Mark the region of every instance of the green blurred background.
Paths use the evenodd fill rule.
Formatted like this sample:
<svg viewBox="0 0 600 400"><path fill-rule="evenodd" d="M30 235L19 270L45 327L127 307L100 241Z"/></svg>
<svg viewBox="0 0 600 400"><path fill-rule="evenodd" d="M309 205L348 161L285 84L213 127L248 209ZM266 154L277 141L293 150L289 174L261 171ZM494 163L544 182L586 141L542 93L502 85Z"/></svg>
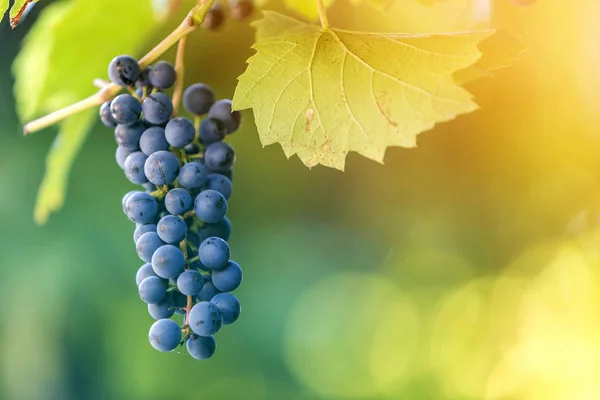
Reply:
<svg viewBox="0 0 600 400"><path fill-rule="evenodd" d="M391 148L383 166L351 154L344 173L324 168L306 169L296 157L287 161L278 145L262 148L249 111L242 130L230 139L238 154L229 216L233 223L232 252L245 271L243 286L236 292L242 303L242 317L217 335L218 349L213 359L199 363L180 350L165 355L151 349L146 335L152 321L136 291L134 276L141 263L134 250L131 223L121 214L120 197L132 188L114 161L115 144L110 131L97 123L73 167L65 207L42 227L33 223L33 209L46 155L57 131L54 127L24 138L14 105L11 66L31 25L54 1L44 0L17 30L0 24L0 300L0 399L408 399L594 400L600 398L600 307L599 156L600 27L595 21L600 5L594 0L579 0L577 7L559 0L544 0L530 7L516 7L508 1L451 0L430 10L410 0L400 1L385 15L339 0L329 13L334 25L358 30L407 31L449 31L493 26L513 29L530 48L524 58L494 77L468 86L483 109L422 134L417 150ZM254 33L247 23L229 22L221 33L194 32L188 45L186 82L203 81L213 86L220 97L230 97L250 51ZM176 24L184 10L149 36L140 55ZM84 61L72 47L73 75ZM119 39L117 28L105 34L107 47ZM268 8L284 9L274 0Z"/></svg>

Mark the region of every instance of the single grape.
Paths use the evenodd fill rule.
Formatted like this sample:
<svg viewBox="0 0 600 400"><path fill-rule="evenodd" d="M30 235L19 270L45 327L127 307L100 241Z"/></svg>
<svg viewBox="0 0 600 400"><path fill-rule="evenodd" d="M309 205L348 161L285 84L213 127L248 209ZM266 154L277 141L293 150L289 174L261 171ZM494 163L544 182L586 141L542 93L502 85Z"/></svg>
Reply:
<svg viewBox="0 0 600 400"><path fill-rule="evenodd" d="M137 241L144 233L151 232L156 232L157 228L158 227L154 224L139 224L137 225L133 235L134 242L137 243Z"/></svg>
<svg viewBox="0 0 600 400"><path fill-rule="evenodd" d="M197 154L201 151L200 150L199 146L195 143L190 143L184 147L184 151L185 151L187 155L192 155Z"/></svg>
<svg viewBox="0 0 600 400"><path fill-rule="evenodd" d="M170 98L165 94L161 92L157 92L149 95L142 101L142 109L145 120L154 125L158 125L166 123L169 119L173 111L173 106Z"/></svg>
<svg viewBox="0 0 600 400"><path fill-rule="evenodd" d="M127 149L121 146L118 146L116 151L115 154L115 158L117 163L121 169L124 169L124 163L127 157L134 152L138 150L137 149L133 150Z"/></svg>
<svg viewBox="0 0 600 400"><path fill-rule="evenodd" d="M202 301L193 306L189 314L189 325L193 332L201 336L211 336L218 332L222 324L222 316L221 312L217 306L210 302Z"/></svg>
<svg viewBox="0 0 600 400"><path fill-rule="evenodd" d="M231 234L231 224L228 218L224 216L224 218L216 223L212 224L206 224L197 231L200 240L202 241L210 237L219 237L228 242Z"/></svg>
<svg viewBox="0 0 600 400"><path fill-rule="evenodd" d="M213 190L203 190L196 198L194 202L194 210L198 218L202 221L208 223L215 223L222 219L225 215L227 210L227 201L221 193Z"/></svg>
<svg viewBox="0 0 600 400"><path fill-rule="evenodd" d="M123 212L127 215L126 207L126 203L130 196L136 193L142 193L138 190L133 190L128 192L123 196L122 201L122 206Z"/></svg>
<svg viewBox="0 0 600 400"><path fill-rule="evenodd" d="M160 127L150 127L144 131L140 138L139 142L139 146L141 150L145 155L149 156L154 153L158 151L165 150L169 150L169 144L165 137L165 130Z"/></svg>
<svg viewBox="0 0 600 400"><path fill-rule="evenodd" d="M232 133L238 130L241 124L242 119L242 115L240 111L232 111L232 101L228 99L224 99L216 102L212 105L208 113L208 118L213 118L219 120L223 122L226 128L228 134Z"/></svg>
<svg viewBox="0 0 600 400"><path fill-rule="evenodd" d="M224 142L214 142L205 148L204 165L210 170L219 172L228 170L233 165L235 158L235 153L232 147L228 144Z"/></svg>
<svg viewBox="0 0 600 400"><path fill-rule="evenodd" d="M136 274L136 284L139 288L140 283L146 278L152 276L157 276L152 268L152 266L150 263L146 263L139 268Z"/></svg>
<svg viewBox="0 0 600 400"><path fill-rule="evenodd" d="M156 320L162 319L169 318L174 314L174 306L172 298L168 295L164 300L159 303L155 304L148 304L148 311L150 316Z"/></svg>
<svg viewBox="0 0 600 400"><path fill-rule="evenodd" d="M201 290L198 294L197 297L199 301L210 301L213 297L219 293L221 293L214 285L210 279L205 279L204 284Z"/></svg>
<svg viewBox="0 0 600 400"><path fill-rule="evenodd" d="M134 222L144 224L151 223L156 219L158 211L158 206L155 198L148 194L143 192L137 192L129 196L125 204L127 216Z"/></svg>
<svg viewBox="0 0 600 400"><path fill-rule="evenodd" d="M164 61L160 61L152 67L149 73L149 80L152 85L159 88L164 89L170 88L175 82L176 78L176 72L172 64Z"/></svg>
<svg viewBox="0 0 600 400"><path fill-rule="evenodd" d="M145 175L149 181L159 186L171 184L177 177L179 172L179 162L176 156L167 151L159 151L150 155L146 161L144 168Z"/></svg>
<svg viewBox="0 0 600 400"><path fill-rule="evenodd" d="M175 309L175 313L180 314L178 315L183 315L185 314L185 310L184 309L187 305L187 297L181 293L177 290L171 292L171 297L173 301Z"/></svg>
<svg viewBox="0 0 600 400"><path fill-rule="evenodd" d="M221 293L216 295L212 298L211 302L217 306L221 311L223 319L223 325L231 324L237 320L240 314L241 310L240 302L237 297L230 293Z"/></svg>
<svg viewBox="0 0 600 400"><path fill-rule="evenodd" d="M110 80L118 86L125 87L133 85L140 77L140 69L139 65L135 59L126 55L122 55L114 58L110 63L108 69L108 73Z"/></svg>
<svg viewBox="0 0 600 400"><path fill-rule="evenodd" d="M185 237L187 232L187 227L183 219L175 215L166 215L160 219L157 225L157 232L160 238L165 242L169 244L177 244L182 241Z"/></svg>
<svg viewBox="0 0 600 400"><path fill-rule="evenodd" d="M206 118L200 123L199 132L199 138L202 143L206 146L214 142L221 141L223 140L227 132L227 131L223 122L219 120L212 118Z"/></svg>
<svg viewBox="0 0 600 400"><path fill-rule="evenodd" d="M207 14L201 26L207 30L215 30L221 27L225 19L225 14L223 9L220 3L215 2Z"/></svg>
<svg viewBox="0 0 600 400"><path fill-rule="evenodd" d="M181 340L181 328L176 322L170 319L160 319L151 326L149 333L149 340L152 346L157 350L164 352L168 352L174 350L179 344Z"/></svg>
<svg viewBox="0 0 600 400"><path fill-rule="evenodd" d="M210 358L214 353L216 349L216 341L213 336L205 336L193 335L186 341L186 348L189 354L194 358L200 360L204 360Z"/></svg>
<svg viewBox="0 0 600 400"><path fill-rule="evenodd" d="M130 154L126 159L124 163L124 170L126 178L132 183L141 185L149 181L148 180L144 172L144 168L146 161L148 157L140 151L137 151Z"/></svg>
<svg viewBox="0 0 600 400"><path fill-rule="evenodd" d="M195 134L195 128L192 122L188 119L184 117L177 117L170 120L167 124L165 130L165 137L169 144L178 148L182 148L189 144L194 140Z"/></svg>
<svg viewBox="0 0 600 400"><path fill-rule="evenodd" d="M236 20L242 20L252 15L254 8L253 2L250 0L230 0L231 17Z"/></svg>
<svg viewBox="0 0 600 400"><path fill-rule="evenodd" d="M159 237L156 232L148 232L140 236L140 237L136 243L136 250L139 258L148 263L152 262L152 257L156 250L165 244Z"/></svg>
<svg viewBox="0 0 600 400"><path fill-rule="evenodd" d="M186 190L181 188L176 188L169 191L166 196L164 200L164 204L168 212L174 215L180 215L186 213L192 209L192 197L190 193Z"/></svg>
<svg viewBox="0 0 600 400"><path fill-rule="evenodd" d="M230 248L226 241L217 237L211 237L204 240L199 247L199 258L201 262L207 269L214 270L224 268L227 264L230 258Z"/></svg>
<svg viewBox="0 0 600 400"><path fill-rule="evenodd" d="M110 107L111 101L107 101L101 105L99 113L101 121L106 127L111 128L115 128L117 124L117 123L112 116L110 111Z"/></svg>
<svg viewBox="0 0 600 400"><path fill-rule="evenodd" d="M120 94L111 101L110 108L111 114L113 118L118 124L125 125L131 125L139 121L141 113L141 106L138 100L129 94Z"/></svg>
<svg viewBox="0 0 600 400"><path fill-rule="evenodd" d="M220 193L228 200L231 195L232 191L232 184L230 180L224 175L218 173L208 174L208 181L205 189L209 189L217 191Z"/></svg>
<svg viewBox="0 0 600 400"><path fill-rule="evenodd" d="M212 88L202 83L197 83L188 87L183 94L183 105L186 110L192 114L197 115L203 115L207 113L215 101L215 96Z"/></svg>
<svg viewBox="0 0 600 400"><path fill-rule="evenodd" d="M229 292L234 290L239 287L242 281L243 276L241 268L237 263L233 261L229 261L225 267L219 270L213 270L211 277L213 283L216 288L223 292Z"/></svg>
<svg viewBox="0 0 600 400"><path fill-rule="evenodd" d="M146 128L142 122L137 122L132 125L127 126L118 124L115 130L115 140L117 144L129 150L137 150L139 147L139 141L142 134Z"/></svg>
<svg viewBox="0 0 600 400"><path fill-rule="evenodd" d="M185 263L184 256L180 249L172 245L167 244L158 248L154 253L151 260L154 271L158 276L166 279L175 278L184 271Z"/></svg>
<svg viewBox="0 0 600 400"><path fill-rule="evenodd" d="M208 173L206 169L203 165L198 162L191 162L184 165L181 169L179 176L179 182L182 187L189 190L195 190L199 189L203 187L207 181Z"/></svg>
<svg viewBox="0 0 600 400"><path fill-rule="evenodd" d="M146 303L151 304L156 304L161 302L167 295L165 282L157 276L148 276L142 280L139 286L139 295L142 300Z"/></svg>
<svg viewBox="0 0 600 400"><path fill-rule="evenodd" d="M194 296L198 294L201 290L203 286L204 282L204 278L199 272L192 270L187 270L179 275L177 279L177 287L179 291L183 294L187 296Z"/></svg>

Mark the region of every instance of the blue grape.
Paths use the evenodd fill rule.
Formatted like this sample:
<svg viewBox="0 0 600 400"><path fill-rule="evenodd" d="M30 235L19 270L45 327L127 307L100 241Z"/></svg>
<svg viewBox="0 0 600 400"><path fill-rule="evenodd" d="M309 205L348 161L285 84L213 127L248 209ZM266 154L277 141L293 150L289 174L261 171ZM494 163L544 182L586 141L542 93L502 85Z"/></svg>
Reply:
<svg viewBox="0 0 600 400"><path fill-rule="evenodd" d="M206 114L214 103L215 99L214 92L209 86L201 83L197 83L188 87L183 94L183 104L185 109L192 114L197 115L201 115Z"/></svg>
<svg viewBox="0 0 600 400"><path fill-rule="evenodd" d="M199 219L207 223L215 223L222 219L225 215L227 210L227 201L221 193L213 190L204 190L196 198L194 202L194 211Z"/></svg>
<svg viewBox="0 0 600 400"><path fill-rule="evenodd" d="M164 203L166 208L168 212L174 215L180 215L186 213L192 209L192 199L191 195L186 189L176 188L169 191L164 199Z"/></svg>
<svg viewBox="0 0 600 400"><path fill-rule="evenodd" d="M118 124L125 125L132 125L139 120L141 113L141 106L138 100L129 94L120 94L113 99L110 105L110 109L112 117Z"/></svg>
<svg viewBox="0 0 600 400"><path fill-rule="evenodd" d="M214 353L216 349L216 341L213 336L203 336L193 335L186 341L186 347L189 354L194 358L200 360L204 360L210 358Z"/></svg>
<svg viewBox="0 0 600 400"><path fill-rule="evenodd" d="M179 291L183 294L187 296L194 296L198 294L201 290L203 286L204 282L204 278L199 272L192 270L187 270L179 275L177 279L177 287Z"/></svg>
<svg viewBox="0 0 600 400"><path fill-rule="evenodd" d="M101 105L99 113L101 121L106 127L111 128L115 128L117 124L117 123L112 116L110 110L110 101L107 101Z"/></svg>
<svg viewBox="0 0 600 400"><path fill-rule="evenodd" d="M204 284L201 290L198 294L197 297L199 301L209 301L216 295L220 293L221 293L214 285L210 279L205 279Z"/></svg>
<svg viewBox="0 0 600 400"><path fill-rule="evenodd" d="M183 315L185 314L185 310L184 309L187 305L187 297L178 291L172 291L171 293L171 297L173 301L175 308L175 313L180 314L178 315Z"/></svg>
<svg viewBox="0 0 600 400"><path fill-rule="evenodd" d="M150 69L148 78L150 83L154 86L162 89L166 89L170 87L175 83L176 77L176 72L174 68L170 63L163 61L159 61Z"/></svg>
<svg viewBox="0 0 600 400"><path fill-rule="evenodd" d="M158 211L158 205L154 197L146 193L138 191L130 195L126 200L125 207L127 216L134 222L142 224L152 223L156 219Z"/></svg>
<svg viewBox="0 0 600 400"><path fill-rule="evenodd" d="M145 120L154 125L160 125L166 123L169 119L173 111L173 106L170 98L165 94L161 92L157 92L149 95L143 100L142 109Z"/></svg>
<svg viewBox="0 0 600 400"><path fill-rule="evenodd" d="M191 162L182 166L181 170L179 174L179 182L182 187L191 191L199 189L207 183L208 173L206 169L203 165L198 162Z"/></svg>
<svg viewBox="0 0 600 400"><path fill-rule="evenodd" d="M152 266L150 263L146 263L139 268L136 274L136 284L139 288L140 283L146 278L152 276L157 276L154 271L153 272Z"/></svg>
<svg viewBox="0 0 600 400"><path fill-rule="evenodd" d="M134 242L137 243L142 234L149 232L156 232L157 230L157 225L153 224L139 224L137 225L133 235Z"/></svg>
<svg viewBox="0 0 600 400"><path fill-rule="evenodd" d="M177 117L170 120L165 127L165 133L166 139L170 145L178 148L182 148L189 144L194 140L195 134L195 128L192 122L188 119L184 117Z"/></svg>
<svg viewBox="0 0 600 400"><path fill-rule="evenodd" d="M210 237L203 241L199 248L199 258L201 262L207 269L214 270L224 268L227 264L230 258L230 248L226 241L217 237Z"/></svg>
<svg viewBox="0 0 600 400"><path fill-rule="evenodd" d="M184 147L184 152L185 150L186 154L191 155L197 154L201 151L200 150L199 146L195 143L190 143Z"/></svg>
<svg viewBox="0 0 600 400"><path fill-rule="evenodd" d="M165 244L159 237L156 232L147 232L140 236L140 237L136 243L136 250L139 258L146 262L150 263L152 261L152 257L156 250Z"/></svg>
<svg viewBox="0 0 600 400"><path fill-rule="evenodd" d="M142 280L139 286L139 295L142 300L146 303L151 304L156 304L161 302L167 295L165 282L157 276L149 276Z"/></svg>
<svg viewBox="0 0 600 400"><path fill-rule="evenodd" d="M231 196L232 190L232 182L226 176L219 173L208 174L208 181L206 187L208 189L214 190L220 192L227 200Z"/></svg>
<svg viewBox="0 0 600 400"><path fill-rule="evenodd" d="M149 78L150 71L152 67L153 66L149 66L140 71L140 76L136 82L136 87L140 87L147 86L145 87L151 86Z"/></svg>
<svg viewBox="0 0 600 400"><path fill-rule="evenodd" d="M208 113L208 118L213 118L222 121L224 124L228 134L232 133L238 130L241 124L242 116L241 111L232 111L232 101L228 99L218 101L212 105Z"/></svg>
<svg viewBox="0 0 600 400"><path fill-rule="evenodd" d="M237 263L233 261L229 261L225 267L219 270L212 271L211 279L214 286L218 289L223 292L229 292L234 290L239 287L242 281L243 276L241 268Z"/></svg>
<svg viewBox="0 0 600 400"><path fill-rule="evenodd" d="M168 352L173 350L180 344L181 338L181 328L176 322L170 319L160 319L151 326L149 333L149 340L152 346L157 350L164 352Z"/></svg>
<svg viewBox="0 0 600 400"><path fill-rule="evenodd" d="M141 150L145 155L149 156L154 153L158 151L165 150L169 150L169 144L165 137L165 132L163 128L159 127L150 127L144 131L140 138L139 142L139 146Z"/></svg>
<svg viewBox="0 0 600 400"><path fill-rule="evenodd" d="M180 242L185 238L187 231L187 227L183 219L175 215L167 215L160 219L157 225L157 232L160 238L165 242L169 244L176 244Z"/></svg>
<svg viewBox="0 0 600 400"><path fill-rule="evenodd" d="M174 313L174 306L172 298L168 295L164 300L159 303L155 304L148 304L148 311L151 317L157 320L161 319L170 318Z"/></svg>
<svg viewBox="0 0 600 400"><path fill-rule="evenodd" d="M172 245L167 244L158 248L154 253L151 260L154 271L160 277L167 279L175 278L184 271L185 263L184 255L180 249ZM144 235L150 234L148 233Z"/></svg>
<svg viewBox="0 0 600 400"><path fill-rule="evenodd" d="M235 160L235 153L232 147L228 144L224 142L214 142L205 148L204 165L210 170L219 172L228 170L233 164Z"/></svg>
<svg viewBox="0 0 600 400"><path fill-rule="evenodd" d="M210 237L219 237L227 242L229 240L231 233L231 224L228 218L224 216L224 218L216 223L212 224L206 224L198 230L199 237L202 241Z"/></svg>
<svg viewBox="0 0 600 400"><path fill-rule="evenodd" d="M129 150L137 150L139 147L139 141L142 134L146 128L142 122L137 122L131 125L123 125L119 124L115 129L115 140L118 145L123 147Z"/></svg>
<svg viewBox="0 0 600 400"><path fill-rule="evenodd" d="M159 186L171 184L177 177L179 172L179 162L176 156L167 151L159 151L150 155L146 161L144 168L145 175L149 181Z"/></svg>
<svg viewBox="0 0 600 400"><path fill-rule="evenodd" d="M241 308L240 303L237 297L230 293L221 293L216 295L212 298L211 302L218 306L221 311L223 320L223 325L231 324L237 320L241 312Z"/></svg>
<svg viewBox="0 0 600 400"><path fill-rule="evenodd" d="M124 166L124 170L126 178L132 183L141 185L148 182L147 178L144 172L145 163L148 157L141 152L137 151L132 153L125 159Z"/></svg>
<svg viewBox="0 0 600 400"><path fill-rule="evenodd" d="M222 324L222 316L221 312L217 306L210 302L202 301L193 306L189 314L189 325L193 332L201 336L211 336L218 332Z"/></svg>
<svg viewBox="0 0 600 400"><path fill-rule="evenodd" d="M138 190L133 190L128 192L123 196L122 201L122 207L123 211L127 216L126 203L130 196L136 193L142 193Z"/></svg>
<svg viewBox="0 0 600 400"><path fill-rule="evenodd" d="M118 146L116 151L115 154L115 158L117 163L121 169L124 169L124 163L127 157L134 152L138 150L137 149L133 150L124 148L125 147L119 146Z"/></svg>
<svg viewBox="0 0 600 400"><path fill-rule="evenodd" d="M225 126L222 121L212 118L205 118L201 123L199 127L199 138L202 143L206 146L214 142L221 141L223 140L227 132Z"/></svg>
<svg viewBox="0 0 600 400"><path fill-rule="evenodd" d="M108 74L112 82L121 87L125 87L133 85L140 77L140 67L136 60L132 57L126 55L122 55L114 58L110 63L108 69Z"/></svg>

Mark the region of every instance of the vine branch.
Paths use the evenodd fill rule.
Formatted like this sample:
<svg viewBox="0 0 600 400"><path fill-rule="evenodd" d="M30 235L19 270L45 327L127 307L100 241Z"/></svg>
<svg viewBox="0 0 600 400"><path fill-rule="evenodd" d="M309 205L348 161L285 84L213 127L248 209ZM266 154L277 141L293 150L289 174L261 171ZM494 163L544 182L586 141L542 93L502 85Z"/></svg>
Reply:
<svg viewBox="0 0 600 400"><path fill-rule="evenodd" d="M187 41L187 36L183 36L179 41L175 62L176 81L172 96L173 110L173 115L176 115L180 106L182 98L184 83L184 59L185 49Z"/></svg>
<svg viewBox="0 0 600 400"><path fill-rule="evenodd" d="M155 61L175 44L199 27L216 0L199 0L197 5L192 8L179 26L157 45L138 61L141 70ZM112 83L103 88L93 95L87 98L35 120L25 124L23 129L25 135L35 132L54 124L70 116L99 105L115 97L122 88Z"/></svg>
<svg viewBox="0 0 600 400"><path fill-rule="evenodd" d="M330 26L326 12L326 9L324 5L323 0L316 0L318 8L319 15L323 31L324 30L329 30Z"/></svg>

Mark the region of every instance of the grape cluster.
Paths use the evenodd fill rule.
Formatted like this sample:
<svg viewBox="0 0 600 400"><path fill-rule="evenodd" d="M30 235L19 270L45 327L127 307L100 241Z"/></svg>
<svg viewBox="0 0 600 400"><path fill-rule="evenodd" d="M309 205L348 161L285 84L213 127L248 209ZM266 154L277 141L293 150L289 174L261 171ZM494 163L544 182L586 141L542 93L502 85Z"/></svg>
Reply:
<svg viewBox="0 0 600 400"><path fill-rule="evenodd" d="M213 90L205 84L197 83L188 87L183 94L183 106L195 118L174 117L172 99L163 92L173 86L177 77L173 65L162 61L142 71L136 60L128 56L118 56L111 61L108 71L111 82L129 89L130 94L121 94L100 107L100 118L104 125L113 128L117 145L116 160L130 182L143 186L144 190L134 190L123 196L122 207L127 217L137 224L133 235L138 257L146 263L137 270L136 281L140 298L147 304L149 315L157 321L150 328L149 339L152 346L159 351L170 351L185 343L189 354L196 359L206 359L213 355L217 344L213 336L223 326L235 322L240 314L240 302L232 293L242 283L242 269L230 257L229 238L232 227L226 213L232 190L232 166L236 157L233 148L223 140L238 129L241 123L241 113L232 109L230 100L216 100ZM185 315L181 326L171 318L175 314Z"/></svg>
<svg viewBox="0 0 600 400"><path fill-rule="evenodd" d="M220 28L226 20L226 12L225 8L220 1L215 1L215 2L207 14L202 24L202 28L209 30L215 30ZM254 4L252 0L228 0L227 4L229 11L229 15L235 20L242 20L251 16L254 10Z"/></svg>

